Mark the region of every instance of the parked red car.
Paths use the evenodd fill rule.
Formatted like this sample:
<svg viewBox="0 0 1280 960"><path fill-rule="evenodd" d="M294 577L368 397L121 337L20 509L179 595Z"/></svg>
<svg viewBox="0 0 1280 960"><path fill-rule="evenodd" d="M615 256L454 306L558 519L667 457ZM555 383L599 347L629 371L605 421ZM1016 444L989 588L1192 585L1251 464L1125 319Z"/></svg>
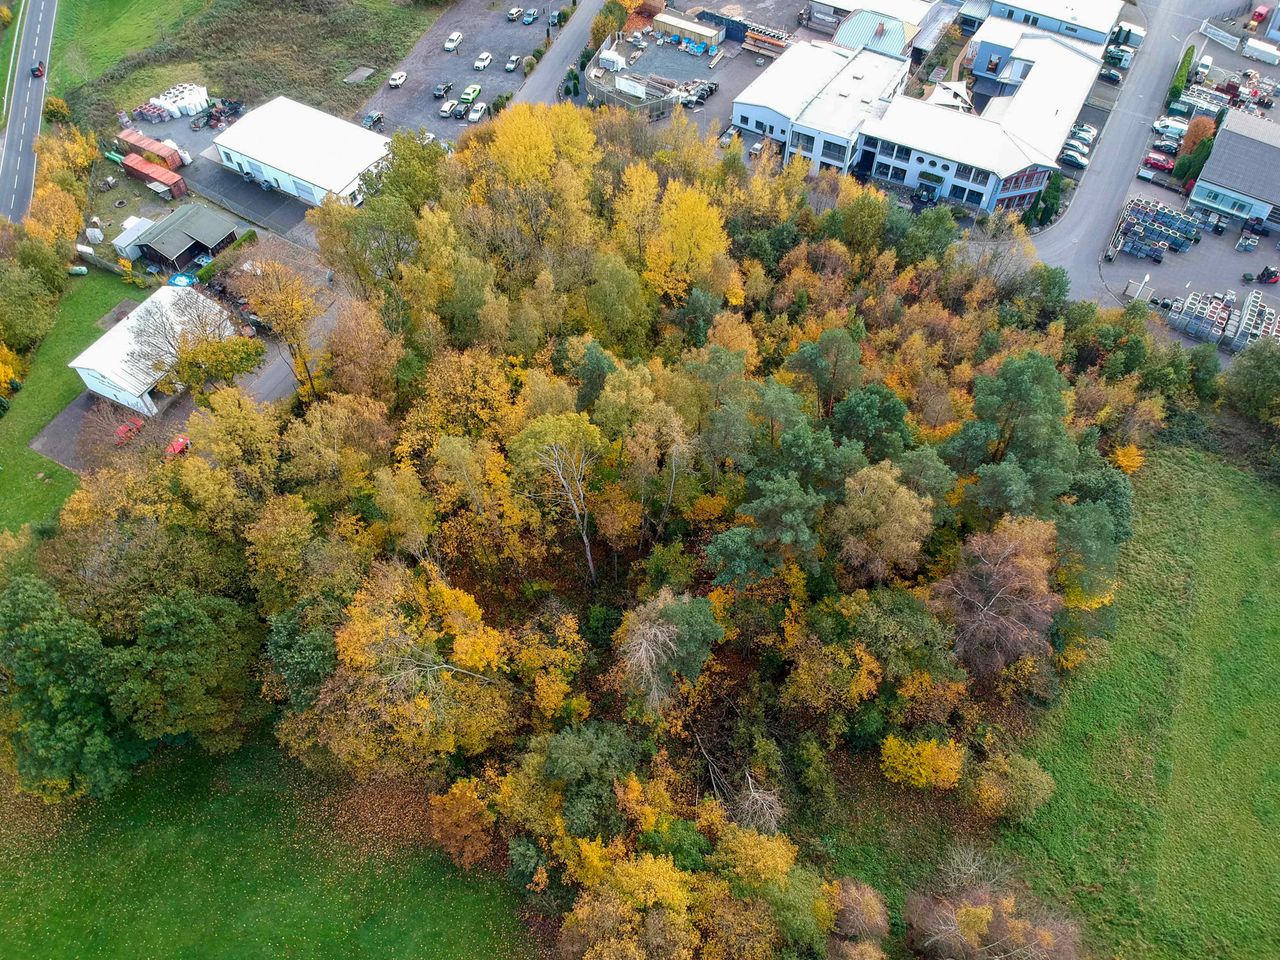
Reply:
<svg viewBox="0 0 1280 960"><path fill-rule="evenodd" d="M135 416L129 418L123 423L118 426L115 431L115 444L121 447L140 432L144 426L144 421L140 418Z"/></svg>
<svg viewBox="0 0 1280 960"><path fill-rule="evenodd" d="M167 460L176 458L186 453L191 446L191 442L187 436L178 433L165 449L165 457Z"/></svg>
<svg viewBox="0 0 1280 960"><path fill-rule="evenodd" d="M1165 172L1171 172L1174 168L1175 163L1173 159L1160 153L1151 152L1147 154L1142 164L1147 167Z"/></svg>

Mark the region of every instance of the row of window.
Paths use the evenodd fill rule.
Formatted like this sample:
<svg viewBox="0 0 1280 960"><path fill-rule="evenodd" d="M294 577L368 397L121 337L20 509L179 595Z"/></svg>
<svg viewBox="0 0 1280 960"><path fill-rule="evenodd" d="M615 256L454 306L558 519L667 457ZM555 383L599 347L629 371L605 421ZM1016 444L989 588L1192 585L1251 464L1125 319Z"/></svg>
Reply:
<svg viewBox="0 0 1280 960"><path fill-rule="evenodd" d="M1200 192L1205 202L1221 207L1227 207L1235 213L1244 213L1252 210L1252 205L1220 193L1214 190L1207 188Z"/></svg>
<svg viewBox="0 0 1280 960"><path fill-rule="evenodd" d="M983 192L978 190L968 189L958 184L953 184L949 191L949 195L950 199L960 202L964 202L976 206L982 206L984 198Z"/></svg>
<svg viewBox="0 0 1280 960"><path fill-rule="evenodd" d="M1028 173L1021 173L1004 180L1001 185L1002 191L1008 192L1042 186L1048 179L1048 171L1042 170Z"/></svg>

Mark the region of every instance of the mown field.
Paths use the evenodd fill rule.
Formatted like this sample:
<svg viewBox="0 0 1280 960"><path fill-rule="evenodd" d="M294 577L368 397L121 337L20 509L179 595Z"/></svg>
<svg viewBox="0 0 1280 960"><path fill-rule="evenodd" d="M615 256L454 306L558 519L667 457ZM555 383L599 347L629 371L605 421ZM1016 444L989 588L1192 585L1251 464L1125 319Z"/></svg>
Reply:
<svg viewBox="0 0 1280 960"><path fill-rule="evenodd" d="M67 98L77 119L101 130L111 126L115 110L131 108L179 81L205 82L213 95L241 99L252 104L284 94L342 115L353 115L437 17L440 8L389 0L278 0L269 4L253 0L182 0L157 6L140 0L61 0L51 79L55 91ZM374 75L360 84L343 84L342 78L361 65L374 68Z"/></svg>
<svg viewBox="0 0 1280 960"><path fill-rule="evenodd" d="M422 960L511 960L533 956L518 918L516 894L498 880L462 876L430 854L369 844L369 833L356 824L348 841L340 828L347 811L343 800L334 801L301 769L283 760L272 744L261 743L219 761L188 752L181 760L160 762L109 803L59 816L38 804L15 801L6 784L0 806L0 957L92 960L127 957L239 960L291 957L309 960L388 960L410 956ZM379 826L394 826L395 810L384 810ZM406 822L402 831L413 836L421 824Z"/></svg>
<svg viewBox="0 0 1280 960"><path fill-rule="evenodd" d="M1028 829L1007 833L1002 845L1028 865L1024 875L1049 899L1074 905L1089 924L1101 953L1131 960L1181 960L1186 957L1253 958L1280 956L1280 901L1275 884L1280 872L1280 496L1276 489L1208 454L1179 448L1157 451L1136 479L1140 508L1133 538L1122 558L1115 638L1098 662L1082 671L1041 726L1032 751L1057 779L1057 794Z"/></svg>
<svg viewBox="0 0 1280 960"><path fill-rule="evenodd" d="M55 326L36 350L22 390L12 398L12 409L0 421L0 529L16 529L26 522L37 523L52 518L78 483L75 475L27 447L30 440L84 389L79 376L66 364L103 333L95 323L118 303L139 291L123 285L117 276L94 270L87 277L69 278L67 290L59 304Z"/></svg>

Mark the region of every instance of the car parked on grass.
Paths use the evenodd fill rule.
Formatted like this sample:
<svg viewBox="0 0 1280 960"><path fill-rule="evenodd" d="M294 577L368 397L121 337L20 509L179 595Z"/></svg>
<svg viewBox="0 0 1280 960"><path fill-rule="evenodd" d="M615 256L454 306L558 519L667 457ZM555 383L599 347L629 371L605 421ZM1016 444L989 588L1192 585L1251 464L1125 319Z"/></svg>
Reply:
<svg viewBox="0 0 1280 960"><path fill-rule="evenodd" d="M391 88L400 88L405 82L407 78L406 72L402 71L397 71L390 76L388 80L388 86Z"/></svg>
<svg viewBox="0 0 1280 960"><path fill-rule="evenodd" d="M1089 161L1086 157L1074 151L1066 150L1059 156L1058 161L1061 165L1081 170L1088 169Z"/></svg>
<svg viewBox="0 0 1280 960"><path fill-rule="evenodd" d="M469 84L463 91L458 100L463 104L470 104L476 101L480 94L482 89L480 84Z"/></svg>
<svg viewBox="0 0 1280 960"><path fill-rule="evenodd" d="M492 62L493 58L491 52L485 51L478 56L473 65L475 70L485 70Z"/></svg>
<svg viewBox="0 0 1280 960"><path fill-rule="evenodd" d="M519 66L522 59L519 54L512 54L509 58L504 68L506 72L514 72Z"/></svg>
<svg viewBox="0 0 1280 960"><path fill-rule="evenodd" d="M520 19L523 13L523 9L518 7L513 7L507 11L507 20L510 22L514 22Z"/></svg>
<svg viewBox="0 0 1280 960"><path fill-rule="evenodd" d="M453 87L453 82L449 81L444 81L436 85L433 89L433 96L437 99L443 99L450 91Z"/></svg>
<svg viewBox="0 0 1280 960"><path fill-rule="evenodd" d="M469 123L475 123L480 121L486 116L488 109L487 103L481 102L477 102L470 111L467 118Z"/></svg>
<svg viewBox="0 0 1280 960"><path fill-rule="evenodd" d="M1124 75L1117 70L1109 68L1105 68L1098 73L1098 79L1109 84L1118 85L1122 83Z"/></svg>
<svg viewBox="0 0 1280 960"><path fill-rule="evenodd" d="M1176 155L1180 148L1180 143L1176 140L1167 138L1163 138L1157 140L1151 144L1151 150L1168 155Z"/></svg>
<svg viewBox="0 0 1280 960"><path fill-rule="evenodd" d="M459 31L453 31L446 40L444 44L444 51L451 52L457 50L463 39L463 33Z"/></svg>
<svg viewBox="0 0 1280 960"><path fill-rule="evenodd" d="M522 20L522 24L529 25L539 19L539 12L538 8L529 8L524 13Z"/></svg>
<svg viewBox="0 0 1280 960"><path fill-rule="evenodd" d="M1173 159L1160 153L1150 152L1144 158L1143 165L1149 168L1166 172L1171 172L1174 168L1175 164Z"/></svg>
<svg viewBox="0 0 1280 960"><path fill-rule="evenodd" d="M458 101L455 99L449 99L441 107L438 114L442 117L449 117L458 106Z"/></svg>

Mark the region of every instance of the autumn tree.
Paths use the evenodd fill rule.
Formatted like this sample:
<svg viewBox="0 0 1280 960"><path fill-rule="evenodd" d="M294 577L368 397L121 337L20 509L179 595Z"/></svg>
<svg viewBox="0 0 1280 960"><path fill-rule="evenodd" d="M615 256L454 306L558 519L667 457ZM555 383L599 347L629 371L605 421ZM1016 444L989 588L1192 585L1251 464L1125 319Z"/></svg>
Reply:
<svg viewBox="0 0 1280 960"><path fill-rule="evenodd" d="M544 497L552 506L569 511L582 544L591 582L597 582L597 574L591 546L587 485L588 478L599 456L602 440L599 429L582 413L570 414L540 416L522 430L511 442L512 458L517 467L531 478L540 478Z"/></svg>
<svg viewBox="0 0 1280 960"><path fill-rule="evenodd" d="M676 679L681 678L691 682L696 679L712 647L723 636L724 630L714 619L709 603L703 598L677 597L670 588L663 587L656 595L625 615L614 639L625 673L627 683L640 695L647 710L657 714Z"/></svg>
<svg viewBox="0 0 1280 960"><path fill-rule="evenodd" d="M396 387L396 370L405 354L404 336L388 331L377 311L375 303L359 300L346 303L339 313L328 343L328 371L333 388L341 392L363 395L387 404L393 399Z"/></svg>
<svg viewBox="0 0 1280 960"><path fill-rule="evenodd" d="M1273 423L1280 419L1280 341L1264 336L1244 349L1230 367L1223 379L1223 393L1228 403L1245 415L1264 423Z"/></svg>
<svg viewBox="0 0 1280 960"><path fill-rule="evenodd" d="M716 259L728 253L728 239L724 230L721 213L699 188L688 186L679 181L671 181L665 190L659 209L657 226L645 247L645 278L658 295L672 304L682 300L691 286L710 276Z"/></svg>
<svg viewBox="0 0 1280 960"><path fill-rule="evenodd" d="M429 831L432 838L460 867L469 868L481 863L490 853L493 843L492 831L496 818L480 795L480 782L474 779L461 779L453 782L446 792L432 796L429 802L430 816Z"/></svg>
<svg viewBox="0 0 1280 960"><path fill-rule="evenodd" d="M920 497L901 483L899 470L886 460L857 472L846 481L844 502L832 509L828 524L828 532L851 579L857 582L882 582L896 571L913 572L924 539L932 529L931 501Z"/></svg>
<svg viewBox="0 0 1280 960"><path fill-rule="evenodd" d="M1024 656L1047 657L1049 653L1047 632L1062 599L1052 590L1051 576L1056 532L1053 523L1028 518L1004 519L993 532L973 534L965 543L961 568L934 586L934 598L956 625L956 654L976 678L989 682L1005 667Z"/></svg>
<svg viewBox="0 0 1280 960"><path fill-rule="evenodd" d="M296 379L307 387L310 398L318 396L310 336L311 324L320 313L316 288L291 267L277 261L255 261L254 268L239 281L253 311L266 321L285 344L291 358Z"/></svg>

